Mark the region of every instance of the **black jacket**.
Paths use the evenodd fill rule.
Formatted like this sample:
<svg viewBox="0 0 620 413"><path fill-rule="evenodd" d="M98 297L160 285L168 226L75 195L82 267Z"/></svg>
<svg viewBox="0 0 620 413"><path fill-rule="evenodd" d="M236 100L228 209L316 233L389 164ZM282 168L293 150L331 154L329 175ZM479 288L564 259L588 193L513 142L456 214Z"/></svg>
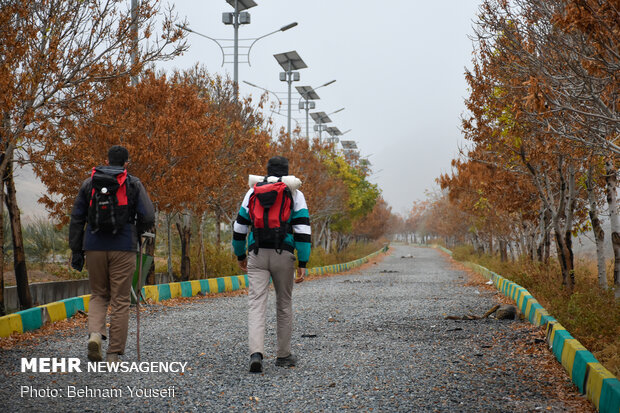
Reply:
<svg viewBox="0 0 620 413"><path fill-rule="evenodd" d="M137 177L128 175L128 191L130 210L135 211L135 216L117 234L97 232L93 234L87 221L92 188L91 178L86 179L81 185L72 210L69 231L69 245L72 251L138 251L138 235L150 229L154 223L154 207L143 185ZM123 167L113 166L106 166L96 168L112 175L116 175L124 171Z"/></svg>

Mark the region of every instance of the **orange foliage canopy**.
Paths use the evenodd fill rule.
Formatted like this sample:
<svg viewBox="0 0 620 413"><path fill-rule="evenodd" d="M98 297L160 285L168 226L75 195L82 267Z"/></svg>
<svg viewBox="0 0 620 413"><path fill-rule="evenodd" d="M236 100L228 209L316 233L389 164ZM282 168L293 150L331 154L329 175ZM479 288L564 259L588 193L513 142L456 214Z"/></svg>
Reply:
<svg viewBox="0 0 620 413"><path fill-rule="evenodd" d="M88 107L91 116L74 119L68 118L58 126L57 132L62 139L49 140L44 151L33 152L32 158L35 163L35 169L50 193L41 200L56 216L66 222L73 197L82 180L88 177L91 167L105 163L108 148L114 144L121 144L127 147L130 153L129 172L140 178L149 192L158 210L166 212L193 208L200 188L208 187L217 176L212 174L213 166L208 161L223 143L217 134L226 128L225 120L216 116L206 116L210 111L210 101L208 96L200 96L195 85L176 73L170 78L148 72L134 88L121 79L108 86L105 96Z"/></svg>

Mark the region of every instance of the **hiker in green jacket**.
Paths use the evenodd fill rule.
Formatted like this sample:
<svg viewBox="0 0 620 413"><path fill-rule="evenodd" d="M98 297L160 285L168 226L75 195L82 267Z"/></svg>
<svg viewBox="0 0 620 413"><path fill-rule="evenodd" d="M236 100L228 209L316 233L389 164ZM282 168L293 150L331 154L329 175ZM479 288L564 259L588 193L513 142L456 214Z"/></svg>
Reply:
<svg viewBox="0 0 620 413"><path fill-rule="evenodd" d="M291 352L291 340L293 320L292 303L292 291L294 282L302 282L306 273L306 265L309 259L311 247L311 230L307 205L303 193L297 189L288 187L282 178L288 176L288 160L278 155L268 161L266 178L249 189L244 198L234 225L233 239L232 243L241 269L248 274L249 284L249 332L250 372L261 372L263 368L265 323L265 317L269 283L271 276L276 294L277 320L277 351L276 365L286 367L296 366L296 358ZM298 267L295 271L295 250L297 250ZM248 247L246 251L246 237Z"/></svg>

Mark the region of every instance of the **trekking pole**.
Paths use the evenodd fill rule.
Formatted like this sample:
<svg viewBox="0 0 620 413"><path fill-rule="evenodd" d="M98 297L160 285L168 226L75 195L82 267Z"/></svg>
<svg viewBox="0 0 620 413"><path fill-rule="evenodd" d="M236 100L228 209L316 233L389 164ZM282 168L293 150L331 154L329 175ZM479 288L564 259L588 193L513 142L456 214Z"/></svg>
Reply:
<svg viewBox="0 0 620 413"><path fill-rule="evenodd" d="M140 311L139 306L141 294L141 284L143 261L143 250L144 238L150 238L154 239L155 235L153 233L145 232L140 236L139 243L139 266L138 279L136 284L136 288L138 292L136 295L136 305L137 327L136 331L137 341L137 358L140 362Z"/></svg>

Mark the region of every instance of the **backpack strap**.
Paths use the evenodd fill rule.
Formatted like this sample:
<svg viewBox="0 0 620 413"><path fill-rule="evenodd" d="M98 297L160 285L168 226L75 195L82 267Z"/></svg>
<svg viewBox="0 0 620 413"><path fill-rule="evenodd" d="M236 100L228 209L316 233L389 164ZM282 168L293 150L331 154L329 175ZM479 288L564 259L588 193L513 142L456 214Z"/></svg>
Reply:
<svg viewBox="0 0 620 413"><path fill-rule="evenodd" d="M258 255L259 249L259 232L257 228L255 226L253 221L252 223L252 230L254 241L254 246L253 250L255 255ZM250 202L248 206L249 211L253 211L254 205L257 201L255 189L256 189L256 184L254 187L254 191L250 197ZM265 177L263 182L266 182L267 177Z"/></svg>

